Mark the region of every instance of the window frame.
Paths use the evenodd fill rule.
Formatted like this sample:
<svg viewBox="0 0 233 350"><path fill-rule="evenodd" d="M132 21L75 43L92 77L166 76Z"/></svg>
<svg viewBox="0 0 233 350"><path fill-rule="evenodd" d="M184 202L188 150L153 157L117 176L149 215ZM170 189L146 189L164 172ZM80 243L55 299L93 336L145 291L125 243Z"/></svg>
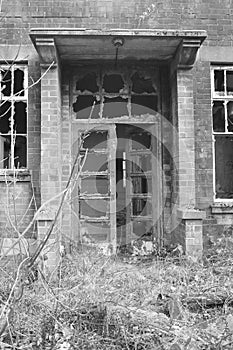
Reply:
<svg viewBox="0 0 233 350"><path fill-rule="evenodd" d="M233 65L212 65L211 68L211 113L212 127L213 161L213 184L214 198L214 202L219 203L223 202L224 203L233 203L233 198L217 198L216 195L216 136L224 136L229 137L229 136L233 138L233 131L228 131L227 126L228 128L227 113L227 103L233 101L233 91L231 94L227 94L226 79L226 72L229 71L233 72ZM213 107L215 101L223 102L224 107L225 121L225 131L214 131L213 114ZM224 88L223 92L215 91L215 84L214 75L216 70L222 70L224 73Z"/></svg>
<svg viewBox="0 0 233 350"><path fill-rule="evenodd" d="M14 127L11 126L15 124L10 122L9 133L0 133L0 136L5 136L7 135L12 137L16 136L21 136L26 138L26 168L19 168L15 167L14 157L14 153L10 152L9 160L10 164L8 168L0 168L0 174L13 171L28 172L28 87L29 89L28 82L28 64L24 62L13 62L5 63L0 62L0 74L2 70L7 70L11 71L11 91L9 96L3 95L0 88L0 107L3 101L3 105L4 103L9 101L11 105L10 108L12 112L15 102L24 102L26 105L26 133L18 133L14 132ZM23 84L23 89L14 94L14 71L18 69L24 71ZM11 112L11 121L14 117L14 113ZM11 140L11 150L14 148L13 143ZM20 96L20 94L23 90L24 92L23 96ZM1 85L1 73L0 75L0 87Z"/></svg>

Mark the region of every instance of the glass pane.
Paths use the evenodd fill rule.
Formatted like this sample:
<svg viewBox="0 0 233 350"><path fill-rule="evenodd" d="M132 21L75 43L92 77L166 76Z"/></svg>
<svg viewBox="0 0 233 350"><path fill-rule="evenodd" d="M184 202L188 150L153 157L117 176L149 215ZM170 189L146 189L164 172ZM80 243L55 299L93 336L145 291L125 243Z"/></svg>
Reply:
<svg viewBox="0 0 233 350"><path fill-rule="evenodd" d="M83 141L82 148L87 149L85 148L92 149L106 149L107 147L107 142L108 132L106 131L91 131L86 133L83 133L82 135Z"/></svg>
<svg viewBox="0 0 233 350"><path fill-rule="evenodd" d="M145 132L139 132L135 134L134 134L131 136L132 140L132 149L135 150L146 149L150 149L151 145L151 136L149 133Z"/></svg>
<svg viewBox="0 0 233 350"><path fill-rule="evenodd" d="M132 173L142 173L146 172L151 171L151 155L149 154L135 154L137 155L132 155L131 170Z"/></svg>
<svg viewBox="0 0 233 350"><path fill-rule="evenodd" d="M214 85L215 91L224 92L224 71L222 70L214 70Z"/></svg>
<svg viewBox="0 0 233 350"><path fill-rule="evenodd" d="M157 111L158 111L158 97L156 96L134 95L131 97L132 109L132 115L137 115L148 114L146 113L152 114Z"/></svg>
<svg viewBox="0 0 233 350"><path fill-rule="evenodd" d="M82 168L82 172L95 172L104 171L108 170L108 156L107 154L93 153L88 153ZM82 154L82 160L85 158L84 154Z"/></svg>
<svg viewBox="0 0 233 350"><path fill-rule="evenodd" d="M225 132L225 117L224 102L222 101L214 101L213 106L212 112L213 114L213 128L214 132Z"/></svg>
<svg viewBox="0 0 233 350"><path fill-rule="evenodd" d="M143 236L143 238L150 237L152 237L153 232L153 228L152 223L150 220L144 220L142 221L134 219L133 224L133 233L136 234L139 238Z"/></svg>
<svg viewBox="0 0 233 350"><path fill-rule="evenodd" d="M146 198L134 198L136 197L132 198L132 215L135 216L147 216L151 215L152 211L151 205L151 201Z"/></svg>
<svg viewBox="0 0 233 350"><path fill-rule="evenodd" d="M90 176L81 179L81 184L80 193L83 194L96 194L107 195L109 190L109 181L107 177L99 176Z"/></svg>
<svg viewBox="0 0 233 350"><path fill-rule="evenodd" d="M81 199L79 202L80 218L91 217L99 218L108 216L109 212L109 201L105 199Z"/></svg>
<svg viewBox="0 0 233 350"><path fill-rule="evenodd" d="M228 130L229 132L233 132L233 101L232 101L228 103L227 106L227 113L228 115L227 114L228 120Z"/></svg>
<svg viewBox="0 0 233 350"><path fill-rule="evenodd" d="M0 107L0 133L5 134L11 133L10 132L10 126L11 108L11 104L8 100L7 102L3 102L1 106Z"/></svg>
<svg viewBox="0 0 233 350"><path fill-rule="evenodd" d="M215 161L216 183L216 198L233 198L233 137L229 136L216 136L215 141L216 139L215 146Z"/></svg>
<svg viewBox="0 0 233 350"><path fill-rule="evenodd" d="M94 119L98 119L99 118L100 106L100 102L96 100L95 96L86 95L82 95L77 97L76 101L73 105L73 110L76 114L77 112L76 118L79 119L89 119L90 117Z"/></svg>
<svg viewBox="0 0 233 350"><path fill-rule="evenodd" d="M122 78L120 74L110 74L104 76L103 84L103 88L105 92L110 93L119 93L124 87L124 83Z"/></svg>
<svg viewBox="0 0 233 350"><path fill-rule="evenodd" d="M27 132L27 104L24 102L15 102L14 105L14 129L16 129L16 133L21 134L26 134Z"/></svg>
<svg viewBox="0 0 233 350"><path fill-rule="evenodd" d="M127 107L128 99L127 99L120 97L111 98L105 97L104 100L104 106L103 113L103 117L113 118L115 117L128 116L128 111Z"/></svg>
<svg viewBox="0 0 233 350"><path fill-rule="evenodd" d="M96 74L93 72L89 73L88 73L77 81L76 84L76 90L82 92L87 92L94 93L98 92L99 88L97 84L96 78Z"/></svg>
<svg viewBox="0 0 233 350"><path fill-rule="evenodd" d="M231 94L229 95L233 94L233 71L227 71L226 74L226 82L227 94Z"/></svg>
<svg viewBox="0 0 233 350"><path fill-rule="evenodd" d="M138 194L142 194L151 193L151 179L149 179L143 176L139 177L131 177L132 185L132 189L133 193Z"/></svg>
<svg viewBox="0 0 233 350"><path fill-rule="evenodd" d="M26 137L22 136L17 136L16 139L15 143L14 158L14 164L16 168L26 168L27 164L27 141Z"/></svg>
<svg viewBox="0 0 233 350"><path fill-rule="evenodd" d="M132 91L139 94L144 93L151 93L155 92L155 90L153 86L151 77L145 77L137 72L133 74L132 78L131 76L132 84Z"/></svg>
<svg viewBox="0 0 233 350"><path fill-rule="evenodd" d="M10 143L10 136L0 136L0 169L6 168L10 168L10 150L11 152Z"/></svg>
<svg viewBox="0 0 233 350"><path fill-rule="evenodd" d="M103 222L99 223L93 222L87 221L89 222L82 222L81 225L81 236L80 238L83 243L102 242L108 241L108 239L110 236L110 226L108 222Z"/></svg>
<svg viewBox="0 0 233 350"><path fill-rule="evenodd" d="M21 69L18 69L14 70L14 88L13 90L14 94L17 94L17 96L24 96L25 92L24 87L24 71Z"/></svg>
<svg viewBox="0 0 233 350"><path fill-rule="evenodd" d="M10 68L9 70L5 69L7 70L1 70L1 91L3 96L10 96L11 94L11 90L12 76Z"/></svg>

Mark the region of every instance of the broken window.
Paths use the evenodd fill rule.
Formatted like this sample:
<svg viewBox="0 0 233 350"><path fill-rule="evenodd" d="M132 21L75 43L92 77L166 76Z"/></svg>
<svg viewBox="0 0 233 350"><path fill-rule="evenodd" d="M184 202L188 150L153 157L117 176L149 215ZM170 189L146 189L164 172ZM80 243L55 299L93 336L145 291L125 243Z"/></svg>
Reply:
<svg viewBox="0 0 233 350"><path fill-rule="evenodd" d="M0 169L6 168L11 169L15 168L19 169L26 168L27 164L27 71L26 66L18 65L14 65L10 66L1 66L0 69Z"/></svg>
<svg viewBox="0 0 233 350"><path fill-rule="evenodd" d="M81 71L74 81L73 100L73 111L76 115L76 119L84 119L113 118L125 116L134 116L146 114L152 114L158 110L158 92L155 82L158 77L154 77L155 72L147 72L140 69L138 70L130 67L116 70L110 69L103 69L103 66L101 70L95 69L95 71L86 73Z"/></svg>
<svg viewBox="0 0 233 350"><path fill-rule="evenodd" d="M233 198L233 67L217 67L212 70L213 89L212 92L212 107L213 129L215 156L215 193L216 199L229 199Z"/></svg>

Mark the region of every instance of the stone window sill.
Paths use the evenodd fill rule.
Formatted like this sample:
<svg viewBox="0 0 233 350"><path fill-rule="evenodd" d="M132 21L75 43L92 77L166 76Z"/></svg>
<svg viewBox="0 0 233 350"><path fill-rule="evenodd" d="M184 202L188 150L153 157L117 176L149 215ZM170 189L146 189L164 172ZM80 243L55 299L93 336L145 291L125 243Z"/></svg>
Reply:
<svg viewBox="0 0 233 350"><path fill-rule="evenodd" d="M14 170L8 169L0 169L0 182L14 182L12 181L21 182L27 182L31 181L31 173L29 170L25 169L18 169Z"/></svg>
<svg viewBox="0 0 233 350"><path fill-rule="evenodd" d="M211 210L212 214L233 214L233 201L229 202L223 202L215 203L211 206Z"/></svg>

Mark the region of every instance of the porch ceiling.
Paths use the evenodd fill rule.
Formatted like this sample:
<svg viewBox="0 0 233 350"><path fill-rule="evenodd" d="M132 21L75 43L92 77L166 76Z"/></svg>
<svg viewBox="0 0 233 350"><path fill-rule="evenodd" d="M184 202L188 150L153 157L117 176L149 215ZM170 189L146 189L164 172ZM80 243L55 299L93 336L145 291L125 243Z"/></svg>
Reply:
<svg viewBox="0 0 233 350"><path fill-rule="evenodd" d="M59 59L63 62L76 62L82 60L114 60L116 55L116 47L113 42L119 43L118 56L118 60L145 60L168 61L173 59L177 52L182 55L179 59L181 64L185 64L192 65L195 60L196 54L198 49L207 35L205 31L193 30L194 31L168 30L122 30L118 29L110 30L69 29L68 29L41 29L32 29L30 32L31 39L43 63L50 63Z"/></svg>

